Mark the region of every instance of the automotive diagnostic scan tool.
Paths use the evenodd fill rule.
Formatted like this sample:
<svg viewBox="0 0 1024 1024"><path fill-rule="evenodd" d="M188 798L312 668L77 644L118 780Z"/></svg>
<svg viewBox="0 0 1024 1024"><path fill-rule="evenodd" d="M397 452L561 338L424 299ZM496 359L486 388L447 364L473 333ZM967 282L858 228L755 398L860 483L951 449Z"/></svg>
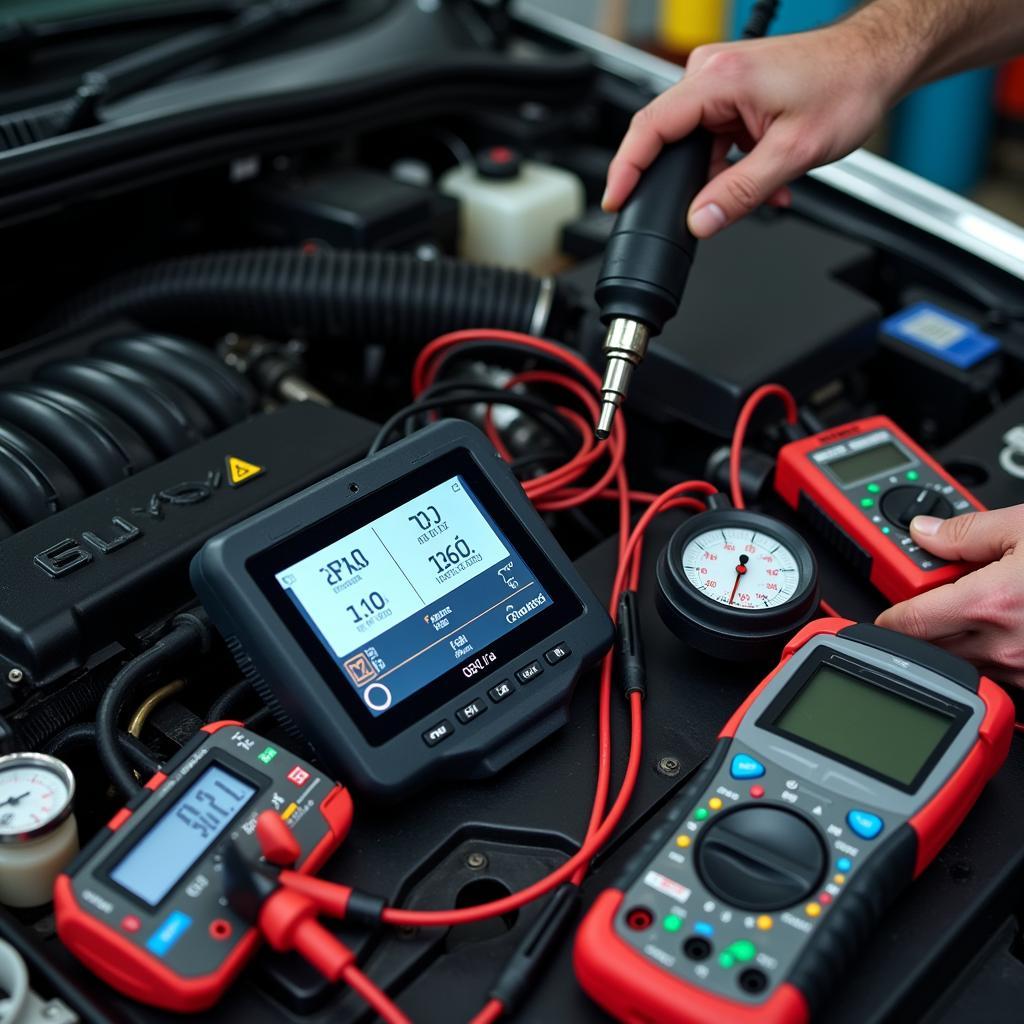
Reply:
<svg viewBox="0 0 1024 1024"><path fill-rule="evenodd" d="M181 1012L197 1012L215 1004L253 953L259 941L258 931L225 900L225 845L232 844L248 859L261 855L255 826L259 813L270 809L284 819L303 852L294 869L302 874L314 873L343 841L351 822L352 804L348 792L315 767L238 724L229 722L206 725L164 771L152 777L143 790L98 832L56 882L53 896L59 939L98 976L124 994L147 1004Z"/></svg>
<svg viewBox="0 0 1024 1024"><path fill-rule="evenodd" d="M253 517L208 542L192 562L193 585L251 682L285 725L309 740L324 763L357 789L390 796L440 777L481 777L494 773L567 721L567 704L580 672L608 649L614 636L610 618L537 514L514 476L482 432L463 422L445 419Z"/></svg>
<svg viewBox="0 0 1024 1024"><path fill-rule="evenodd" d="M915 545L908 529L916 514L949 518L985 507L885 415L858 420L785 445L778 454L775 487L784 502L805 514L815 526L891 602L899 602L957 578L971 569L969 565L948 563Z"/></svg>
<svg viewBox="0 0 1024 1024"><path fill-rule="evenodd" d="M807 625L785 649L782 662L754 691L722 730L714 753L677 800L651 841L626 870L622 885L602 892L578 931L574 964L581 984L594 999L621 1020L697 1024L744 1021L766 1024L801 1024L819 1008L854 950L866 941L886 905L934 859L1006 757L1013 731L1013 705L1004 692L965 662L927 644L872 626L825 618Z"/></svg>

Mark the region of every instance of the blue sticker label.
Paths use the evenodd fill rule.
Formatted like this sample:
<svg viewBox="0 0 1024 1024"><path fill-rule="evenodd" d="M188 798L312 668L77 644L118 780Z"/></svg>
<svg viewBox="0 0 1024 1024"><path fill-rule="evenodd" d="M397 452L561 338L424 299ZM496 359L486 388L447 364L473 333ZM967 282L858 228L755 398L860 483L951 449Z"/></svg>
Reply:
<svg viewBox="0 0 1024 1024"><path fill-rule="evenodd" d="M999 351L1000 345L997 339L985 333L974 323L927 302L919 302L882 322L882 331L889 336L912 346L961 369L968 369Z"/></svg>

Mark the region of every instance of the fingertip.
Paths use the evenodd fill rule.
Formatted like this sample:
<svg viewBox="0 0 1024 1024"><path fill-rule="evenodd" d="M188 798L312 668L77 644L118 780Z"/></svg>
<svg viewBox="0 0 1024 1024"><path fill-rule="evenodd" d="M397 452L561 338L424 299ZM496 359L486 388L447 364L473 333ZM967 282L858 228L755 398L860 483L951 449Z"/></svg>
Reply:
<svg viewBox="0 0 1024 1024"><path fill-rule="evenodd" d="M910 527L911 533L921 537L934 537L938 532L942 525L943 520L936 517L924 515L917 515L911 520Z"/></svg>
<svg viewBox="0 0 1024 1024"><path fill-rule="evenodd" d="M694 236L701 239L706 239L711 237L727 224L726 215L720 206L713 202L709 202L696 209L691 208L688 217L688 228Z"/></svg>

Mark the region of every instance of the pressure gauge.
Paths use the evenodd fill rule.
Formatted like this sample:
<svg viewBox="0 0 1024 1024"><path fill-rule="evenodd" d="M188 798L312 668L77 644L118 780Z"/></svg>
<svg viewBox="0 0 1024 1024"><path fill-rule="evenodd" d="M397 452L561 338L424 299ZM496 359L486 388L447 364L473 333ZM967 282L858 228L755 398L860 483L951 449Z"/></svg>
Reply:
<svg viewBox="0 0 1024 1024"><path fill-rule="evenodd" d="M744 510L716 509L694 516L675 531L658 561L658 607L664 621L682 640L705 652L730 661L776 655L784 642L815 616L820 599L817 566L811 549L794 530L772 517Z"/></svg>
<svg viewBox="0 0 1024 1024"><path fill-rule="evenodd" d="M0 757L0 903L19 907L36 906L50 901L54 879L74 856L78 848L77 826L72 811L75 783L71 770L58 759L40 753L17 753Z"/></svg>

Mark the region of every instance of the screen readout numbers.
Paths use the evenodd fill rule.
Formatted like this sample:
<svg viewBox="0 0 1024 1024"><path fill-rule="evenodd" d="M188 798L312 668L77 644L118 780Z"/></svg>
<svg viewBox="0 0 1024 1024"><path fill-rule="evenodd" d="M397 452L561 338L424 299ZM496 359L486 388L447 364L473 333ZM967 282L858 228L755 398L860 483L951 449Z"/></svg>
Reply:
<svg viewBox="0 0 1024 1024"><path fill-rule="evenodd" d="M236 818L243 807L256 791L256 787L213 763L193 782L164 815L112 870L110 876L115 882L149 905L155 907Z"/></svg>
<svg viewBox="0 0 1024 1024"><path fill-rule="evenodd" d="M456 475L277 574L276 580L296 597L338 658L357 648L363 648L387 629L428 606L510 555L467 491L460 478ZM363 657L366 663L352 664L349 675L372 677L374 667Z"/></svg>

